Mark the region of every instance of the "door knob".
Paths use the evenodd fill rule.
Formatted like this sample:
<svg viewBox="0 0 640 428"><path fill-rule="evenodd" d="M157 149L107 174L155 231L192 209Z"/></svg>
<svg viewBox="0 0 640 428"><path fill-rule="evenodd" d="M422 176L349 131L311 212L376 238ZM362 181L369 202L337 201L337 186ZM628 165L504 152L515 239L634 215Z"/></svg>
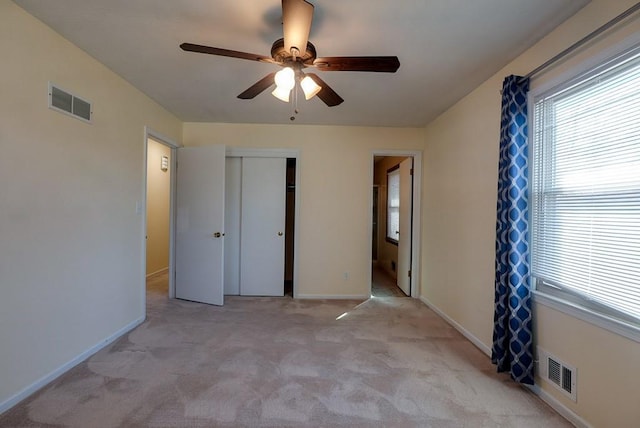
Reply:
<svg viewBox="0 0 640 428"><path fill-rule="evenodd" d="M283 232L278 232L278 236L282 236L283 234Z"/></svg>
<svg viewBox="0 0 640 428"><path fill-rule="evenodd" d="M217 232L213 234L213 237L217 238L221 238L219 237L226 235L223 233Z"/></svg>

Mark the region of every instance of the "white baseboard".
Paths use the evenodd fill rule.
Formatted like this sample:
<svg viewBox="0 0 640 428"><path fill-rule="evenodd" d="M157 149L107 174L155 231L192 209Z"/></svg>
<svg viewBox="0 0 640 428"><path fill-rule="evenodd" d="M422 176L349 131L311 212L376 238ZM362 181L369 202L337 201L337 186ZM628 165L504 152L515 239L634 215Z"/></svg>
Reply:
<svg viewBox="0 0 640 428"><path fill-rule="evenodd" d="M326 295L304 294L296 294L293 298L300 299L314 299L319 300L323 299L330 300L366 300L371 297L368 295Z"/></svg>
<svg viewBox="0 0 640 428"><path fill-rule="evenodd" d="M551 395L542 389L537 385L531 386L522 384L522 386L530 390L562 416L578 428L593 428L587 422L572 411ZM458 323L452 319L421 295L420 300L462 334L466 338L479 349L488 356L491 357L491 348L484 344L476 337Z"/></svg>
<svg viewBox="0 0 640 428"><path fill-rule="evenodd" d="M592 426L550 394L545 391L537 385L530 386L528 385L523 385L530 390L551 407L562 416L578 428L592 428Z"/></svg>
<svg viewBox="0 0 640 428"><path fill-rule="evenodd" d="M441 317L444 319L457 330L466 338L479 349L488 356L491 357L491 348L486 345L475 336L458 323L443 312L422 295L420 298L420 300Z"/></svg>
<svg viewBox="0 0 640 428"><path fill-rule="evenodd" d="M127 325L116 332L85 351L51 372L36 381L8 399L0 403L0 414L1 414L17 404L66 372L113 342L139 325L145 320L144 316Z"/></svg>
<svg viewBox="0 0 640 428"><path fill-rule="evenodd" d="M169 269L170 268L166 267L148 274L146 276L147 279L153 276L161 274L167 273Z"/></svg>

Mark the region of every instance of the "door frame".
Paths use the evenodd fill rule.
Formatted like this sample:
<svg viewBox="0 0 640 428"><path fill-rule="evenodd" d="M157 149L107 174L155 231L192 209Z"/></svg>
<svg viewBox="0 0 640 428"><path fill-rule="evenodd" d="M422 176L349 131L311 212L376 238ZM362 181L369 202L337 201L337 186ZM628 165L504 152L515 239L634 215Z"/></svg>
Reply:
<svg viewBox="0 0 640 428"><path fill-rule="evenodd" d="M374 183L375 156L401 156L413 158L413 173L412 206L412 232L411 236L412 242L410 292L410 297L415 298L420 298L420 278L421 272L420 267L421 247L420 243L421 231L421 207L422 167L422 156L423 152L420 150L371 150L370 159L369 183ZM369 192L369 224L371 225L373 221L373 192ZM373 234L371 226L369 229L369 235L370 249L373 244ZM372 277L371 268L368 268L369 284L372 282Z"/></svg>
<svg viewBox="0 0 640 428"><path fill-rule="evenodd" d="M144 130L143 151L144 149L143 162L143 196L140 212L142 216L142 222L143 228L141 248L142 257L141 286L143 312L146 317L146 255L147 241L146 237L147 225L147 185L148 173L147 169L148 159L148 140L151 139L168 147L171 149L170 172L170 202L169 225L169 258L168 275L169 279L168 298L175 298L175 215L176 211L175 207L176 179L177 149L182 146L170 138L145 125Z"/></svg>
<svg viewBox="0 0 640 428"><path fill-rule="evenodd" d="M296 159L296 176L294 220L293 279L293 299L298 298L299 253L299 243L300 235L299 231L300 223L300 184L300 149L257 148L253 148L231 147L227 146L226 153L226 157L265 157L292 158Z"/></svg>

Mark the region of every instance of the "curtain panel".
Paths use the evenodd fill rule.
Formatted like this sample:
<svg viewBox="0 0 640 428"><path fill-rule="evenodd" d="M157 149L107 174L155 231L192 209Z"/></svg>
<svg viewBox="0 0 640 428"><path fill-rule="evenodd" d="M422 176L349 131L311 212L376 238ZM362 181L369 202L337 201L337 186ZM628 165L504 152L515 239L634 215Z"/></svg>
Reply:
<svg viewBox="0 0 640 428"><path fill-rule="evenodd" d="M529 81L513 75L505 78L502 91L502 101L499 164L496 232L495 287L495 305L492 359L499 372L508 372L515 381L527 384L534 384L534 368L529 254L528 187L528 136L527 95L529 88Z"/></svg>

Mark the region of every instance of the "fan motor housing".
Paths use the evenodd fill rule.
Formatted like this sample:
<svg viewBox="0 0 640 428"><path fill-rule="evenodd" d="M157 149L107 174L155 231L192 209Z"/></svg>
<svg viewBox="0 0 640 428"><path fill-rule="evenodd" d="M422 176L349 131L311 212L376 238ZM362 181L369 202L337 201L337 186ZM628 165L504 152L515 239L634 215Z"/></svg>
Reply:
<svg viewBox="0 0 640 428"><path fill-rule="evenodd" d="M271 55L274 60L281 63L291 60L292 56L291 52L286 51L283 38L282 38L275 41L272 46L271 51ZM316 58L316 48L311 42L307 42L306 52L296 57L296 61L301 62L307 65L311 65Z"/></svg>

